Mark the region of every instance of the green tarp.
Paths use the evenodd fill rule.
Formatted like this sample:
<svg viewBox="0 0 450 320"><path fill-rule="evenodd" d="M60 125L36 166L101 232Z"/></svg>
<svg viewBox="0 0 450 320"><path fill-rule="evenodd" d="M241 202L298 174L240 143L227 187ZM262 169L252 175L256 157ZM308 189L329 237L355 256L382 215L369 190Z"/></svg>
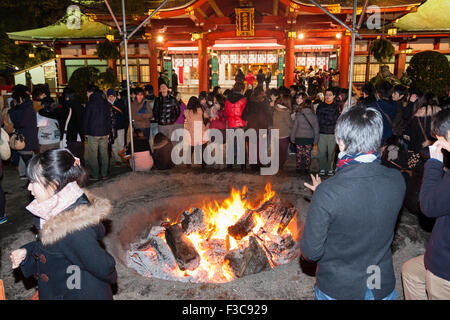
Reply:
<svg viewBox="0 0 450 320"><path fill-rule="evenodd" d="M64 40L78 39L82 39L105 38L106 34L111 33L108 26L98 22L90 21L88 17L82 14L81 19L80 29L70 29L67 24L68 23L60 22L46 27L16 32L7 33L9 38L13 40L32 41Z"/></svg>
<svg viewBox="0 0 450 320"><path fill-rule="evenodd" d="M450 0L428 0L418 8L417 12L407 14L398 20L399 21L394 25L401 30L408 31L450 31Z"/></svg>

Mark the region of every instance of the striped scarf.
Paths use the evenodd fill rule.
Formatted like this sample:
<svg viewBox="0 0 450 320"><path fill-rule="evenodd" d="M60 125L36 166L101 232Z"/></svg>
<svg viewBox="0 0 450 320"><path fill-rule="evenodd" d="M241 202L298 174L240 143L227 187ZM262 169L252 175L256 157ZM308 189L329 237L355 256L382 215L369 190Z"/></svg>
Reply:
<svg viewBox="0 0 450 320"><path fill-rule="evenodd" d="M344 152L340 152L338 156L338 162L337 160L336 170L339 171L344 168L350 165L360 163L364 163L381 162L381 158L379 153L375 151L370 151L368 152L363 152L355 154L348 154Z"/></svg>

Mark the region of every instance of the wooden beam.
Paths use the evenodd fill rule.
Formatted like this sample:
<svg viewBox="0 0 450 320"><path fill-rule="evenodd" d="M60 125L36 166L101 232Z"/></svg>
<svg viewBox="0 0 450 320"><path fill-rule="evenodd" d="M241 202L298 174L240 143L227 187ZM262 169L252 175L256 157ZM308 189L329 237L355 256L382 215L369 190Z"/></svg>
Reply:
<svg viewBox="0 0 450 320"><path fill-rule="evenodd" d="M273 16L278 16L279 2L279 0L273 0Z"/></svg>
<svg viewBox="0 0 450 320"><path fill-rule="evenodd" d="M208 17L203 10L199 7L198 6L197 10L204 19L207 19Z"/></svg>
<svg viewBox="0 0 450 320"><path fill-rule="evenodd" d="M224 17L224 14L223 13L216 3L215 0L208 0L209 5L210 5L215 12L218 17Z"/></svg>

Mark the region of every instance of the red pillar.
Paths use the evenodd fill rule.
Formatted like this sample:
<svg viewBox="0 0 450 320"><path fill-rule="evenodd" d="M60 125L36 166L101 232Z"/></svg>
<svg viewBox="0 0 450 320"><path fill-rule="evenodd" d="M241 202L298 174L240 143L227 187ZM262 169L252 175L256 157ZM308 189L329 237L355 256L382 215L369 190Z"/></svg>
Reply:
<svg viewBox="0 0 450 320"><path fill-rule="evenodd" d="M395 65L394 72L396 77L401 78L402 75L405 70L406 64L406 55L407 43L408 42L404 41L399 43L399 53L396 55L395 60Z"/></svg>
<svg viewBox="0 0 450 320"><path fill-rule="evenodd" d="M288 37L286 41L286 45L285 66L285 82L284 80L285 87L289 87L294 84L294 79L295 57L295 38L291 36L288 35Z"/></svg>
<svg viewBox="0 0 450 320"><path fill-rule="evenodd" d="M149 53L150 75L150 82L154 89L155 96L156 94L157 96L159 91L158 82L158 77L159 77L157 68L158 64L158 51L156 47L155 37L153 34L150 39L148 41Z"/></svg>
<svg viewBox="0 0 450 320"><path fill-rule="evenodd" d="M199 93L202 91L208 91L208 81L209 77L207 72L208 68L207 63L208 63L207 58L207 51L206 40L203 34L198 40L198 54L199 82Z"/></svg>
<svg viewBox="0 0 450 320"><path fill-rule="evenodd" d="M342 88L348 88L349 84L349 71L351 44L351 37L347 35L346 35L342 37L341 43L341 47L339 59L339 86Z"/></svg>

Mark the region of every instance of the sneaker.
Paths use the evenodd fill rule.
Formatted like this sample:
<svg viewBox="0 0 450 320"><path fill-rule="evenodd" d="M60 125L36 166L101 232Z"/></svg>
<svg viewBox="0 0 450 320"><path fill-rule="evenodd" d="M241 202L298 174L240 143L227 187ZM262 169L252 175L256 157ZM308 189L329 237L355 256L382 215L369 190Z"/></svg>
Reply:
<svg viewBox="0 0 450 320"><path fill-rule="evenodd" d="M7 218L5 217L4 217L0 219L0 225L6 222L7 222Z"/></svg>
<svg viewBox="0 0 450 320"><path fill-rule="evenodd" d="M102 175L101 180L107 180L109 177L109 175L105 176L103 176Z"/></svg>
<svg viewBox="0 0 450 320"><path fill-rule="evenodd" d="M328 171L327 175L329 176L333 176L334 174L334 172L332 171Z"/></svg>
<svg viewBox="0 0 450 320"><path fill-rule="evenodd" d="M319 173L320 176L324 176L325 174L325 170L320 170Z"/></svg>
<svg viewBox="0 0 450 320"><path fill-rule="evenodd" d="M20 180L27 180L27 176L25 175L21 176L20 175Z"/></svg>
<svg viewBox="0 0 450 320"><path fill-rule="evenodd" d="M100 179L96 177L90 176L88 179L92 181L99 181Z"/></svg>

